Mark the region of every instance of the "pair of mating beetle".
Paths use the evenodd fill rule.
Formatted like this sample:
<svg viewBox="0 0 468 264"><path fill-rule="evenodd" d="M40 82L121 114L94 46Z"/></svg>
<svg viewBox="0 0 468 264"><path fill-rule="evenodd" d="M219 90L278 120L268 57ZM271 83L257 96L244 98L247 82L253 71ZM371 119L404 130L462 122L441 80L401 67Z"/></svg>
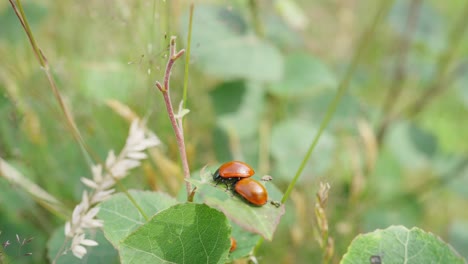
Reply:
<svg viewBox="0 0 468 264"><path fill-rule="evenodd" d="M257 206L261 206L267 203L268 199L268 195L267 191L263 185L250 177L254 175L254 170L247 164L243 162L239 161L231 161L221 165L216 171L213 175L213 180L217 183L224 183L227 187L229 183L238 194L242 196L246 200L252 204Z"/></svg>

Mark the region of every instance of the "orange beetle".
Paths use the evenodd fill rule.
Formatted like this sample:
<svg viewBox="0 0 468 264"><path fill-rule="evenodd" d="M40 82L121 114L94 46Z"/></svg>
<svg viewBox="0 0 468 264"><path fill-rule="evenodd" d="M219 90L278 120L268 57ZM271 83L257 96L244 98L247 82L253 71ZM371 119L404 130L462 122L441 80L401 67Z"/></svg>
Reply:
<svg viewBox="0 0 468 264"><path fill-rule="evenodd" d="M247 164L243 162L239 161L231 161L223 164L219 167L213 175L213 180L218 183L222 182L226 184L229 183L233 184L243 178L247 178L253 176L255 173L253 169Z"/></svg>
<svg viewBox="0 0 468 264"><path fill-rule="evenodd" d="M245 199L249 202L254 205L261 206L267 203L268 199L268 194L266 188L262 184L255 180L250 178L244 178L240 180L235 184L235 191Z"/></svg>
<svg viewBox="0 0 468 264"><path fill-rule="evenodd" d="M236 249L237 245L237 244L236 240L232 237L230 239L231 243L230 252L232 252Z"/></svg>

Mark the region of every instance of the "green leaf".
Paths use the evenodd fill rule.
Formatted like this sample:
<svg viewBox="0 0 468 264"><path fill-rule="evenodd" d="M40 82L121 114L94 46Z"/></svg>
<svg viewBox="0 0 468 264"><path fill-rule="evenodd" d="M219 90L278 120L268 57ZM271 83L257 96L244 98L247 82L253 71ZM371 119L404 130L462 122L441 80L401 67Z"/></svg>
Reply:
<svg viewBox="0 0 468 264"><path fill-rule="evenodd" d="M264 110L265 98L265 93L260 84L257 82L234 81L236 82L226 82L220 85L211 93L213 105L215 106L215 112L218 113L217 126L213 133L213 140L218 160L228 160L232 159L231 153L225 143L235 138L239 139L241 149L245 160L250 160L249 157L258 157L258 133L261 116Z"/></svg>
<svg viewBox="0 0 468 264"><path fill-rule="evenodd" d="M468 186L468 166L464 166L466 167L460 171L455 172L445 176L445 180L450 181L448 187L449 185L450 189L457 193L462 197L466 199L468 198L468 188L465 187ZM466 159L464 162L466 163Z"/></svg>
<svg viewBox="0 0 468 264"><path fill-rule="evenodd" d="M0 8L0 10L4 10L0 15L0 25L2 25L0 32L0 40L5 39L13 43L22 40L26 43L27 39L24 30L21 26L21 24L13 9L9 5L4 8ZM47 15L49 11L46 5L42 4L37 4L40 2L24 2L23 7L24 11L29 24L33 32Z"/></svg>
<svg viewBox="0 0 468 264"><path fill-rule="evenodd" d="M437 138L440 149L441 150L446 153L456 153L465 154L468 147L468 141L462 140L468 133L468 122L466 122L466 117L468 114L468 105L464 105L462 101L463 94L459 93L454 89L453 92L442 95L439 99L434 101L421 115L419 119L422 127L433 134ZM468 90L465 85L462 89Z"/></svg>
<svg viewBox="0 0 468 264"><path fill-rule="evenodd" d="M295 119L291 119L277 124L273 127L271 142L271 149L272 155L275 159L275 168L281 178L290 179L294 176L294 172L298 168L302 158L306 153L312 137L318 131L316 127L302 120ZM333 159L333 154L335 146L334 138L326 132L324 132L312 156L305 169L304 174L308 175L324 173L332 165ZM302 180L308 179L303 177Z"/></svg>
<svg viewBox="0 0 468 264"><path fill-rule="evenodd" d="M224 82L216 86L210 93L212 103L214 107L214 111L219 115L221 115L236 112L240 107L247 88L245 81L235 80L237 81Z"/></svg>
<svg viewBox="0 0 468 264"><path fill-rule="evenodd" d="M379 204L374 204L374 206L363 212L361 226L364 231L374 230L378 228L383 228L390 225L396 225L413 226L418 224L422 220L422 216L424 213L423 209L415 196L409 196L408 198L399 202L394 202L389 205L384 202ZM374 201L381 199L381 194L376 191L373 200Z"/></svg>
<svg viewBox="0 0 468 264"><path fill-rule="evenodd" d="M63 264L86 263L119 263L117 252L110 242L105 238L102 231L98 229L97 229L86 232L86 238L94 240L100 245L92 247L86 247L88 253L81 259L79 259L74 256L71 251L67 251L65 255L59 255L56 264L65 263ZM48 258L51 263L56 259L58 250L69 249L72 241L68 238L65 242L64 227L63 225L55 230L47 244L48 252Z"/></svg>
<svg viewBox="0 0 468 264"><path fill-rule="evenodd" d="M228 251L230 247L230 239L229 239L231 228L227 219L222 213L205 205L190 203L176 205L165 210L154 216L150 221L139 228L124 240L119 247L122 263L223 263L227 260Z"/></svg>
<svg viewBox="0 0 468 264"><path fill-rule="evenodd" d="M444 263L456 264L457 263L465 263L463 259L447 244L443 242L439 237L415 227L411 229L401 226L392 226L383 230L377 230L373 232L358 236L354 239L340 263L342 264L363 263L370 263L371 257L380 258L383 264L398 264L402 263L411 264Z"/></svg>
<svg viewBox="0 0 468 264"><path fill-rule="evenodd" d="M297 30L304 30L306 27L309 21L304 9L299 6L294 0L285 0L281 1L275 1L275 7L278 12L288 24L293 28Z"/></svg>
<svg viewBox="0 0 468 264"><path fill-rule="evenodd" d="M430 2L424 1L419 4L416 23L414 32L412 32L411 37L417 43L426 46L435 53L440 52L446 45L445 35L447 31L442 18L435 8L432 6ZM411 3L410 1L400 0L395 3L389 15L389 24L398 34L405 34L407 18Z"/></svg>
<svg viewBox="0 0 468 264"><path fill-rule="evenodd" d="M233 260L248 256L250 254L260 238L260 236L256 234L247 231L235 223L231 223L232 229L231 236L237 241L237 246L235 250L229 254L229 260Z"/></svg>
<svg viewBox="0 0 468 264"><path fill-rule="evenodd" d="M83 89L82 90L89 98L93 98L96 100L116 99L123 102L127 101L131 93L134 93L135 88L142 87L137 83L137 81L127 68L123 67L123 64L116 62L108 61L110 62L103 62L91 64L82 71L81 85Z"/></svg>
<svg viewBox="0 0 468 264"><path fill-rule="evenodd" d="M344 94L330 122L330 127L342 129L343 127L353 129L355 129L357 119L362 118L363 106L357 97L351 94ZM332 101L336 93L334 90L326 89L321 92L312 98L308 97L297 98L294 103L298 108L299 115L304 118L310 120L314 120L315 124L321 121L329 105Z"/></svg>
<svg viewBox="0 0 468 264"><path fill-rule="evenodd" d="M285 67L285 72L284 77L281 81L269 86L270 91L279 96L300 97L313 95L325 89L332 89L337 86L337 82L336 78L328 68L319 60L306 53L293 53L286 58Z"/></svg>
<svg viewBox="0 0 468 264"><path fill-rule="evenodd" d="M369 187L374 193L379 195L374 198L384 200L388 201L394 198L395 194L400 192L404 187L404 181L403 172L401 166L396 157L386 149L384 147L380 152L380 154L375 165L375 168L372 174L369 178Z"/></svg>
<svg viewBox="0 0 468 264"><path fill-rule="evenodd" d="M386 142L387 145L394 155L400 162L403 165L408 168L418 169L430 165L431 159L437 148L437 143L435 137L431 134L412 123L406 122L401 122L395 124L388 135Z"/></svg>
<svg viewBox="0 0 468 264"><path fill-rule="evenodd" d="M460 100L463 104L465 109L463 110L468 111L468 89L465 88L468 86L468 71L462 71L460 75L456 77L455 83L457 96L457 100Z"/></svg>
<svg viewBox="0 0 468 264"><path fill-rule="evenodd" d="M218 160L231 160L233 159L232 154L230 150L227 146L226 142L230 142L229 141L228 135L225 130L219 127L215 127L212 132L211 138L213 139L214 151Z"/></svg>
<svg viewBox="0 0 468 264"><path fill-rule="evenodd" d="M250 36L233 38L221 41L212 40L212 43L207 43L207 52L197 54L195 49L193 53L195 57L198 55L196 63L207 73L216 76L227 79L234 79L241 78L258 81L277 81L283 74L283 63L281 55L277 49L266 41L261 40L251 34Z"/></svg>
<svg viewBox="0 0 468 264"><path fill-rule="evenodd" d="M0 179L0 188L1 192L0 199L0 253L0 263L5 264L9 263L13 264L30 263L43 263L46 256L46 250L43 248L50 236L49 233L44 232L43 226L38 226L36 222L31 221L31 219L44 219L44 211L40 209L27 194L10 185L2 179ZM22 241L29 238L33 238L33 240L22 245ZM27 253L34 253L30 256L21 256ZM4 243L8 241L11 243L8 247ZM48 228L54 224L50 220ZM17 241L17 235L19 236L20 242Z"/></svg>
<svg viewBox="0 0 468 264"><path fill-rule="evenodd" d="M120 193L113 196L109 199L101 203L98 218L104 220L104 233L111 243L116 247L118 246L120 242L132 232L146 222L144 218L126 195ZM143 191L136 191L132 190L130 193L137 203L142 209L148 217L150 217L159 212L177 203L175 199L163 193Z"/></svg>
<svg viewBox="0 0 468 264"><path fill-rule="evenodd" d="M215 186L210 174L202 175L202 181L191 179L189 181L197 187L197 193L195 197L198 201L202 201L207 204L222 211L229 219L247 231L261 235L267 240L271 240L279 222L281 217L285 213L284 205L277 207L270 203L264 205L259 207L250 204L240 197L231 191L227 191L225 185L221 185ZM282 195L276 187L270 183L265 184L269 196L268 201L279 201Z"/></svg>
<svg viewBox="0 0 468 264"><path fill-rule="evenodd" d="M412 141L415 148L417 150L422 153L426 156L428 157L432 157L436 154L437 150L437 141L433 134L429 132L424 130L417 126L413 125L410 127L409 134L410 140Z"/></svg>
<svg viewBox="0 0 468 264"><path fill-rule="evenodd" d="M273 14L271 14L264 18L264 27L266 38L269 40L282 50L289 50L302 49L304 46L304 39L300 31L296 31L292 29L289 25L288 26L282 17Z"/></svg>
<svg viewBox="0 0 468 264"><path fill-rule="evenodd" d="M467 260L468 258L468 222L455 221L451 226L450 224L449 235L449 240L450 244L462 254Z"/></svg>
<svg viewBox="0 0 468 264"><path fill-rule="evenodd" d="M244 139L253 136L257 135L259 122L265 101L264 92L257 82L248 82L246 85L245 93L243 94L241 103L237 111L221 115L218 120L218 125L228 133L235 133L239 137Z"/></svg>
<svg viewBox="0 0 468 264"><path fill-rule="evenodd" d="M195 65L201 68L205 73L225 79L236 79L240 78L261 81L275 81L280 79L283 73L283 59L281 54L278 49L267 42L258 38L255 35L247 33L244 20L234 11L228 10L223 6L198 5L193 20L192 43L193 48L191 52L194 60ZM182 36L187 36L187 32L188 16L185 16L182 22Z"/></svg>
<svg viewBox="0 0 468 264"><path fill-rule="evenodd" d="M9 183L20 187L24 191L31 195L32 198L38 203L52 211L64 215L68 215L69 213L65 206L56 198L36 184L31 180L21 173L21 172L4 160L0 158L0 175L10 182ZM19 206L16 203L15 206Z"/></svg>

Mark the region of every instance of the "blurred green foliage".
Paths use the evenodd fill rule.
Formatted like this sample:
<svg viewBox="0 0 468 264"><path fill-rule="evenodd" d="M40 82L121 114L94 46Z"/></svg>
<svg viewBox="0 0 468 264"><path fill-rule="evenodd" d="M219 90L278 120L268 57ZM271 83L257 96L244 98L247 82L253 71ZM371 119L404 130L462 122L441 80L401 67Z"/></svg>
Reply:
<svg viewBox="0 0 468 264"><path fill-rule="evenodd" d="M402 226L393 226L383 230L378 230L372 233L358 236L353 242L343 259L342 263L365 263L369 261L371 263L410 263L428 263L436 261L443 263L458 263L462 264L466 262L460 256L453 254L453 250L445 244L437 237L418 228L408 229ZM399 254L404 251L406 254Z"/></svg>
<svg viewBox="0 0 468 264"><path fill-rule="evenodd" d="M440 69L439 58L456 47L449 33L465 16L466 1L402 0L395 2L385 21L378 28L327 131L322 137L291 198L272 242L265 242L258 253L262 263L319 263L322 252L312 231L316 225L314 214L315 195L319 181L330 182L331 188L327 211L330 233L335 242L334 264L339 261L356 234L393 225L417 226L441 237L468 259L468 177L468 70L468 39L463 37L450 64L448 77L444 79L438 93L424 101L422 110L414 116L404 111L429 90ZM287 1L298 7L294 13L273 1L258 1L257 17L248 0L195 3L195 11L187 106L191 111L184 122L190 166L193 172L205 165L235 159L245 160L254 167L259 175L269 174L280 189L285 190L312 139L335 92L337 85L355 50L355 45L375 10L376 1ZM165 158L177 165L178 155L174 137L161 96L154 87L154 82L163 78L169 36L177 34L179 47L184 45L187 32L188 4L183 1L60 1L24 2L25 10L39 46L47 57L60 90L70 107L84 139L102 160L111 148L117 151L123 146L129 125L108 103L108 99L116 99L142 117L147 117L149 126L165 143L159 150ZM71 208L78 202L84 187L78 178L90 176L89 165L69 131L24 32L9 3L4 0L0 6L0 157L11 163L25 175ZM0 178L0 242L17 240L15 236L34 237L26 251L34 254L16 259L14 263L42 263L47 261L46 240L64 235L53 232L63 221L38 205L21 189ZM123 182L128 188L151 189L177 194L165 175L169 168L158 160L151 160ZM182 94L183 62L178 60L171 80L173 104L177 106ZM394 113L400 113L383 130L384 137L377 137L385 118ZM13 242L6 254L14 257L17 251ZM415 16L414 25L408 25L408 16ZM400 66L403 77L394 74ZM293 20L294 16L307 18Z"/></svg>

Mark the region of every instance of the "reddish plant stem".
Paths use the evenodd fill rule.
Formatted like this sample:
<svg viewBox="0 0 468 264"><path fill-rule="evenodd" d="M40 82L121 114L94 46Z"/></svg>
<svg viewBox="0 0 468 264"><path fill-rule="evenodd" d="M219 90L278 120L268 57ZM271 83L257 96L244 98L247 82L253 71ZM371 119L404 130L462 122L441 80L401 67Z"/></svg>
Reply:
<svg viewBox="0 0 468 264"><path fill-rule="evenodd" d="M187 158L185 145L183 133L180 127L178 126L177 121L174 114L172 105L170 97L169 89L166 89L168 90L162 92L170 120L173 127L176 138L181 159L185 178L188 179L190 178L190 173ZM191 185L190 183L186 181L186 188L188 197L190 196L191 190Z"/></svg>
<svg viewBox="0 0 468 264"><path fill-rule="evenodd" d="M168 62L166 68L164 78L164 87L158 82L156 82L156 85L163 95L164 100L171 124L173 128L175 134L181 160L183 168L185 180L190 178L190 172L187 158L185 145L182 124L177 122L174 112L170 96L170 88L169 81L173 66L176 60L184 54L185 50L181 50L178 52L176 52L176 47L175 38L173 35L170 42L170 54ZM186 180L186 185L187 197L190 202L191 195L191 184Z"/></svg>

